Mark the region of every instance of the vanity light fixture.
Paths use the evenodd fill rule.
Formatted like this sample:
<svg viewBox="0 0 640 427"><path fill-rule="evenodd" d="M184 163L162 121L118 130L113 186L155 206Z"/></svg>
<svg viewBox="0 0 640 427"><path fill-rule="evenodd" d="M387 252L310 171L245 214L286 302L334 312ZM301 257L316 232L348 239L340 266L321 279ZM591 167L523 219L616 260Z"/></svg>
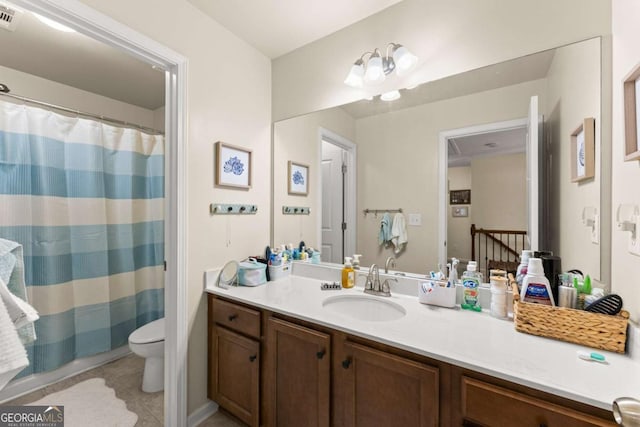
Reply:
<svg viewBox="0 0 640 427"><path fill-rule="evenodd" d="M398 99L402 96L398 90L391 90L393 91L386 92L382 94L381 93L380 99L384 101L393 101Z"/></svg>
<svg viewBox="0 0 640 427"><path fill-rule="evenodd" d="M395 70L398 76L402 76L415 67L417 63L418 58L401 45L396 43L388 43L386 50L386 55L382 57L379 49L375 48L373 52L366 52L353 64L349 73L344 81L344 83L352 87L361 88L365 83L373 85L380 84L385 80L386 76ZM365 64L365 59L368 55L368 58Z"/></svg>

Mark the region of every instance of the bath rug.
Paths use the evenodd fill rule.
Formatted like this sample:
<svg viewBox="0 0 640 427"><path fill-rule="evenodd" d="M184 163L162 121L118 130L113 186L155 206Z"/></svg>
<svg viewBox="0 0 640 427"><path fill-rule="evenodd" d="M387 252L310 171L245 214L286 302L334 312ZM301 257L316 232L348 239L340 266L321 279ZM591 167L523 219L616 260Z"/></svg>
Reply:
<svg viewBox="0 0 640 427"><path fill-rule="evenodd" d="M70 427L133 427L139 418L136 414L128 410L124 401L117 398L113 389L106 386L104 378L93 378L74 385L66 389L50 394L39 400L28 405L55 406L64 406L64 427Z"/></svg>

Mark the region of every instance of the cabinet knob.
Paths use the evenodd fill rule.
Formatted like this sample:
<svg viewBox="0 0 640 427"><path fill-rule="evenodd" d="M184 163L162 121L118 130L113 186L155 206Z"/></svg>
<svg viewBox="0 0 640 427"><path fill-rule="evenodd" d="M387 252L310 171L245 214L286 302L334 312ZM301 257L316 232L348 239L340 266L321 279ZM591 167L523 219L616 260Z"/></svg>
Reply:
<svg viewBox="0 0 640 427"><path fill-rule="evenodd" d="M317 352L316 355L319 360L323 359L324 355L326 354L326 350L325 349L321 349L323 350Z"/></svg>
<svg viewBox="0 0 640 427"><path fill-rule="evenodd" d="M252 362L253 362L257 359L257 355L253 355L249 357L249 361Z"/></svg>
<svg viewBox="0 0 640 427"><path fill-rule="evenodd" d="M350 366L352 362L350 358L342 361L342 366L344 369L348 369Z"/></svg>
<svg viewBox="0 0 640 427"><path fill-rule="evenodd" d="M231 314L233 315L229 315L228 318L229 321L233 321L239 316L236 314Z"/></svg>

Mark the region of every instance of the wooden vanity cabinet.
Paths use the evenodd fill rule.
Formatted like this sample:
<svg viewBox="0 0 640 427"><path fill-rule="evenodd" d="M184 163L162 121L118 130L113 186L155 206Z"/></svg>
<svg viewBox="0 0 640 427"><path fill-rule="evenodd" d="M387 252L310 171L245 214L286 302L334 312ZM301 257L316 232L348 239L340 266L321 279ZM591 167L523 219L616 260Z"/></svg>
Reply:
<svg viewBox="0 0 640 427"><path fill-rule="evenodd" d="M405 426L432 427L439 425L439 372L437 368L363 345L347 341L344 345L345 356L340 364L342 369L335 374L342 377L342 400L339 404L344 405L345 426L362 427L368 426L387 427Z"/></svg>
<svg viewBox="0 0 640 427"><path fill-rule="evenodd" d="M209 310L208 345L209 349L208 366L209 370L208 387L208 397L216 402L223 408L250 426L255 427L260 425L259 415L260 399L260 367L261 359L260 352L261 348L260 337L260 312L255 310L209 296Z"/></svg>
<svg viewBox="0 0 640 427"><path fill-rule="evenodd" d="M270 316L267 321L267 356L265 378L265 387L267 403L266 425L282 427L330 427L331 338L328 334Z"/></svg>

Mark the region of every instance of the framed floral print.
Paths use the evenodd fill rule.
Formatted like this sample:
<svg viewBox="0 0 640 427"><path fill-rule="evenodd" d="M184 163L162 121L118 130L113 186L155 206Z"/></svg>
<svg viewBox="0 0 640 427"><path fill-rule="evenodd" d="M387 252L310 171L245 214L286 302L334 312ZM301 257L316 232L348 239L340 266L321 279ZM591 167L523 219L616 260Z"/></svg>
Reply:
<svg viewBox="0 0 640 427"><path fill-rule="evenodd" d="M307 195L309 187L309 166L291 161L288 161L288 193L292 195Z"/></svg>
<svg viewBox="0 0 640 427"><path fill-rule="evenodd" d="M241 147L235 146L218 141L215 145L215 184L219 186L250 189L251 183L252 151Z"/></svg>

